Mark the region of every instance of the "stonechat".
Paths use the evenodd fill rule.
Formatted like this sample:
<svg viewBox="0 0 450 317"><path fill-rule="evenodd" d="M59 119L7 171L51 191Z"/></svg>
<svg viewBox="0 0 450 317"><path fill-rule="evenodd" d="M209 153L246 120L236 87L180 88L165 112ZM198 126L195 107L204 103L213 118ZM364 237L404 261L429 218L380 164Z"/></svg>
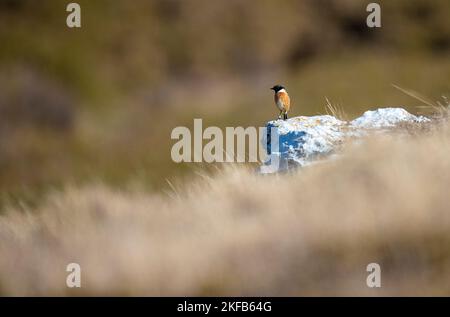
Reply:
<svg viewBox="0 0 450 317"><path fill-rule="evenodd" d="M283 118L283 120L289 119L287 114L290 109L290 99L285 87L284 87L280 85L276 85L270 89L275 91L274 100L276 105L280 111L280 113L278 117L279 119Z"/></svg>

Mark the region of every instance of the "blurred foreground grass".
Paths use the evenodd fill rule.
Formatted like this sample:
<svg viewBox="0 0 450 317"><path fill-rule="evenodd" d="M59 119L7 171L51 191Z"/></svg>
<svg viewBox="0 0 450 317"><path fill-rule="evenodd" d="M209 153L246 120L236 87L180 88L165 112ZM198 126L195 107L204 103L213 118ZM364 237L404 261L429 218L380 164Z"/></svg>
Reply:
<svg viewBox="0 0 450 317"><path fill-rule="evenodd" d="M52 192L38 208L8 208L0 221L0 295L153 295L177 296L220 295L236 296L363 295L448 295L450 272L450 218L447 189L450 185L450 132L447 119L422 126L411 124L386 134L368 138L362 143L346 145L338 159L330 160L285 174L261 175L245 167L229 166L209 175L204 174L182 185L176 185L166 194L149 193L145 188L114 189L102 182L79 187L70 186ZM73 262L80 264L82 269L82 289L66 288L66 265ZM382 272L382 288L368 289L366 266L373 262L380 264Z"/></svg>

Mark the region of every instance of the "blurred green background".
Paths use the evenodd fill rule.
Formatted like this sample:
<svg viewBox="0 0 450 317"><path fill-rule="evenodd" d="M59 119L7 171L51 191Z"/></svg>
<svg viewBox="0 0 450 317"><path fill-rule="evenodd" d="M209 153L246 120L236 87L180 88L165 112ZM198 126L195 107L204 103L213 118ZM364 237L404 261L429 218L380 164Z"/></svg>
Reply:
<svg viewBox="0 0 450 317"><path fill-rule="evenodd" d="M450 2L446 0L400 0L378 1L382 8L382 28L371 29L366 26L367 4L374 1L346 0L135 0L79 0L82 10L82 29L69 29L66 25L66 5L72 1L50 0L0 0L0 205L21 203L34 204L48 191L65 185L101 181L117 186L142 182L154 191L167 187L166 180L183 180L202 165L173 163L170 156L172 128L182 125L192 127L194 118L203 118L204 125L231 126L262 126L277 115L269 87L280 82L287 87L293 102L291 116L325 113L325 97L352 117L370 108L401 105L416 113L421 103L393 88L392 83L436 99L450 94Z"/></svg>

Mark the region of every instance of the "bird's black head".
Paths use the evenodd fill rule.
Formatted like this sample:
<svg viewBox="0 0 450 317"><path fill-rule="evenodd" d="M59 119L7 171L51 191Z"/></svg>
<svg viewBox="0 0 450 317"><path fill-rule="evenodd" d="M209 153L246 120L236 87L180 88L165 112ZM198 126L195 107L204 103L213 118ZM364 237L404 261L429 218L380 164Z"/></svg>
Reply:
<svg viewBox="0 0 450 317"><path fill-rule="evenodd" d="M281 85L276 85L271 88L270 89L275 91L276 92L281 91L279 90L285 89L285 87Z"/></svg>

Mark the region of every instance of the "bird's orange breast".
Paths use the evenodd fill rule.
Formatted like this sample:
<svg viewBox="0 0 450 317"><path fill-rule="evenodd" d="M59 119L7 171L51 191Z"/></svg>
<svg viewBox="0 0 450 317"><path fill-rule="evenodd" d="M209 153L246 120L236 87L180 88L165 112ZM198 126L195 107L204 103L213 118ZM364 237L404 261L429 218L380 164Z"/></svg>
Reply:
<svg viewBox="0 0 450 317"><path fill-rule="evenodd" d="M286 92L282 91L275 94L275 103L280 103L282 104L285 111L289 111L290 107L290 100L289 96Z"/></svg>

